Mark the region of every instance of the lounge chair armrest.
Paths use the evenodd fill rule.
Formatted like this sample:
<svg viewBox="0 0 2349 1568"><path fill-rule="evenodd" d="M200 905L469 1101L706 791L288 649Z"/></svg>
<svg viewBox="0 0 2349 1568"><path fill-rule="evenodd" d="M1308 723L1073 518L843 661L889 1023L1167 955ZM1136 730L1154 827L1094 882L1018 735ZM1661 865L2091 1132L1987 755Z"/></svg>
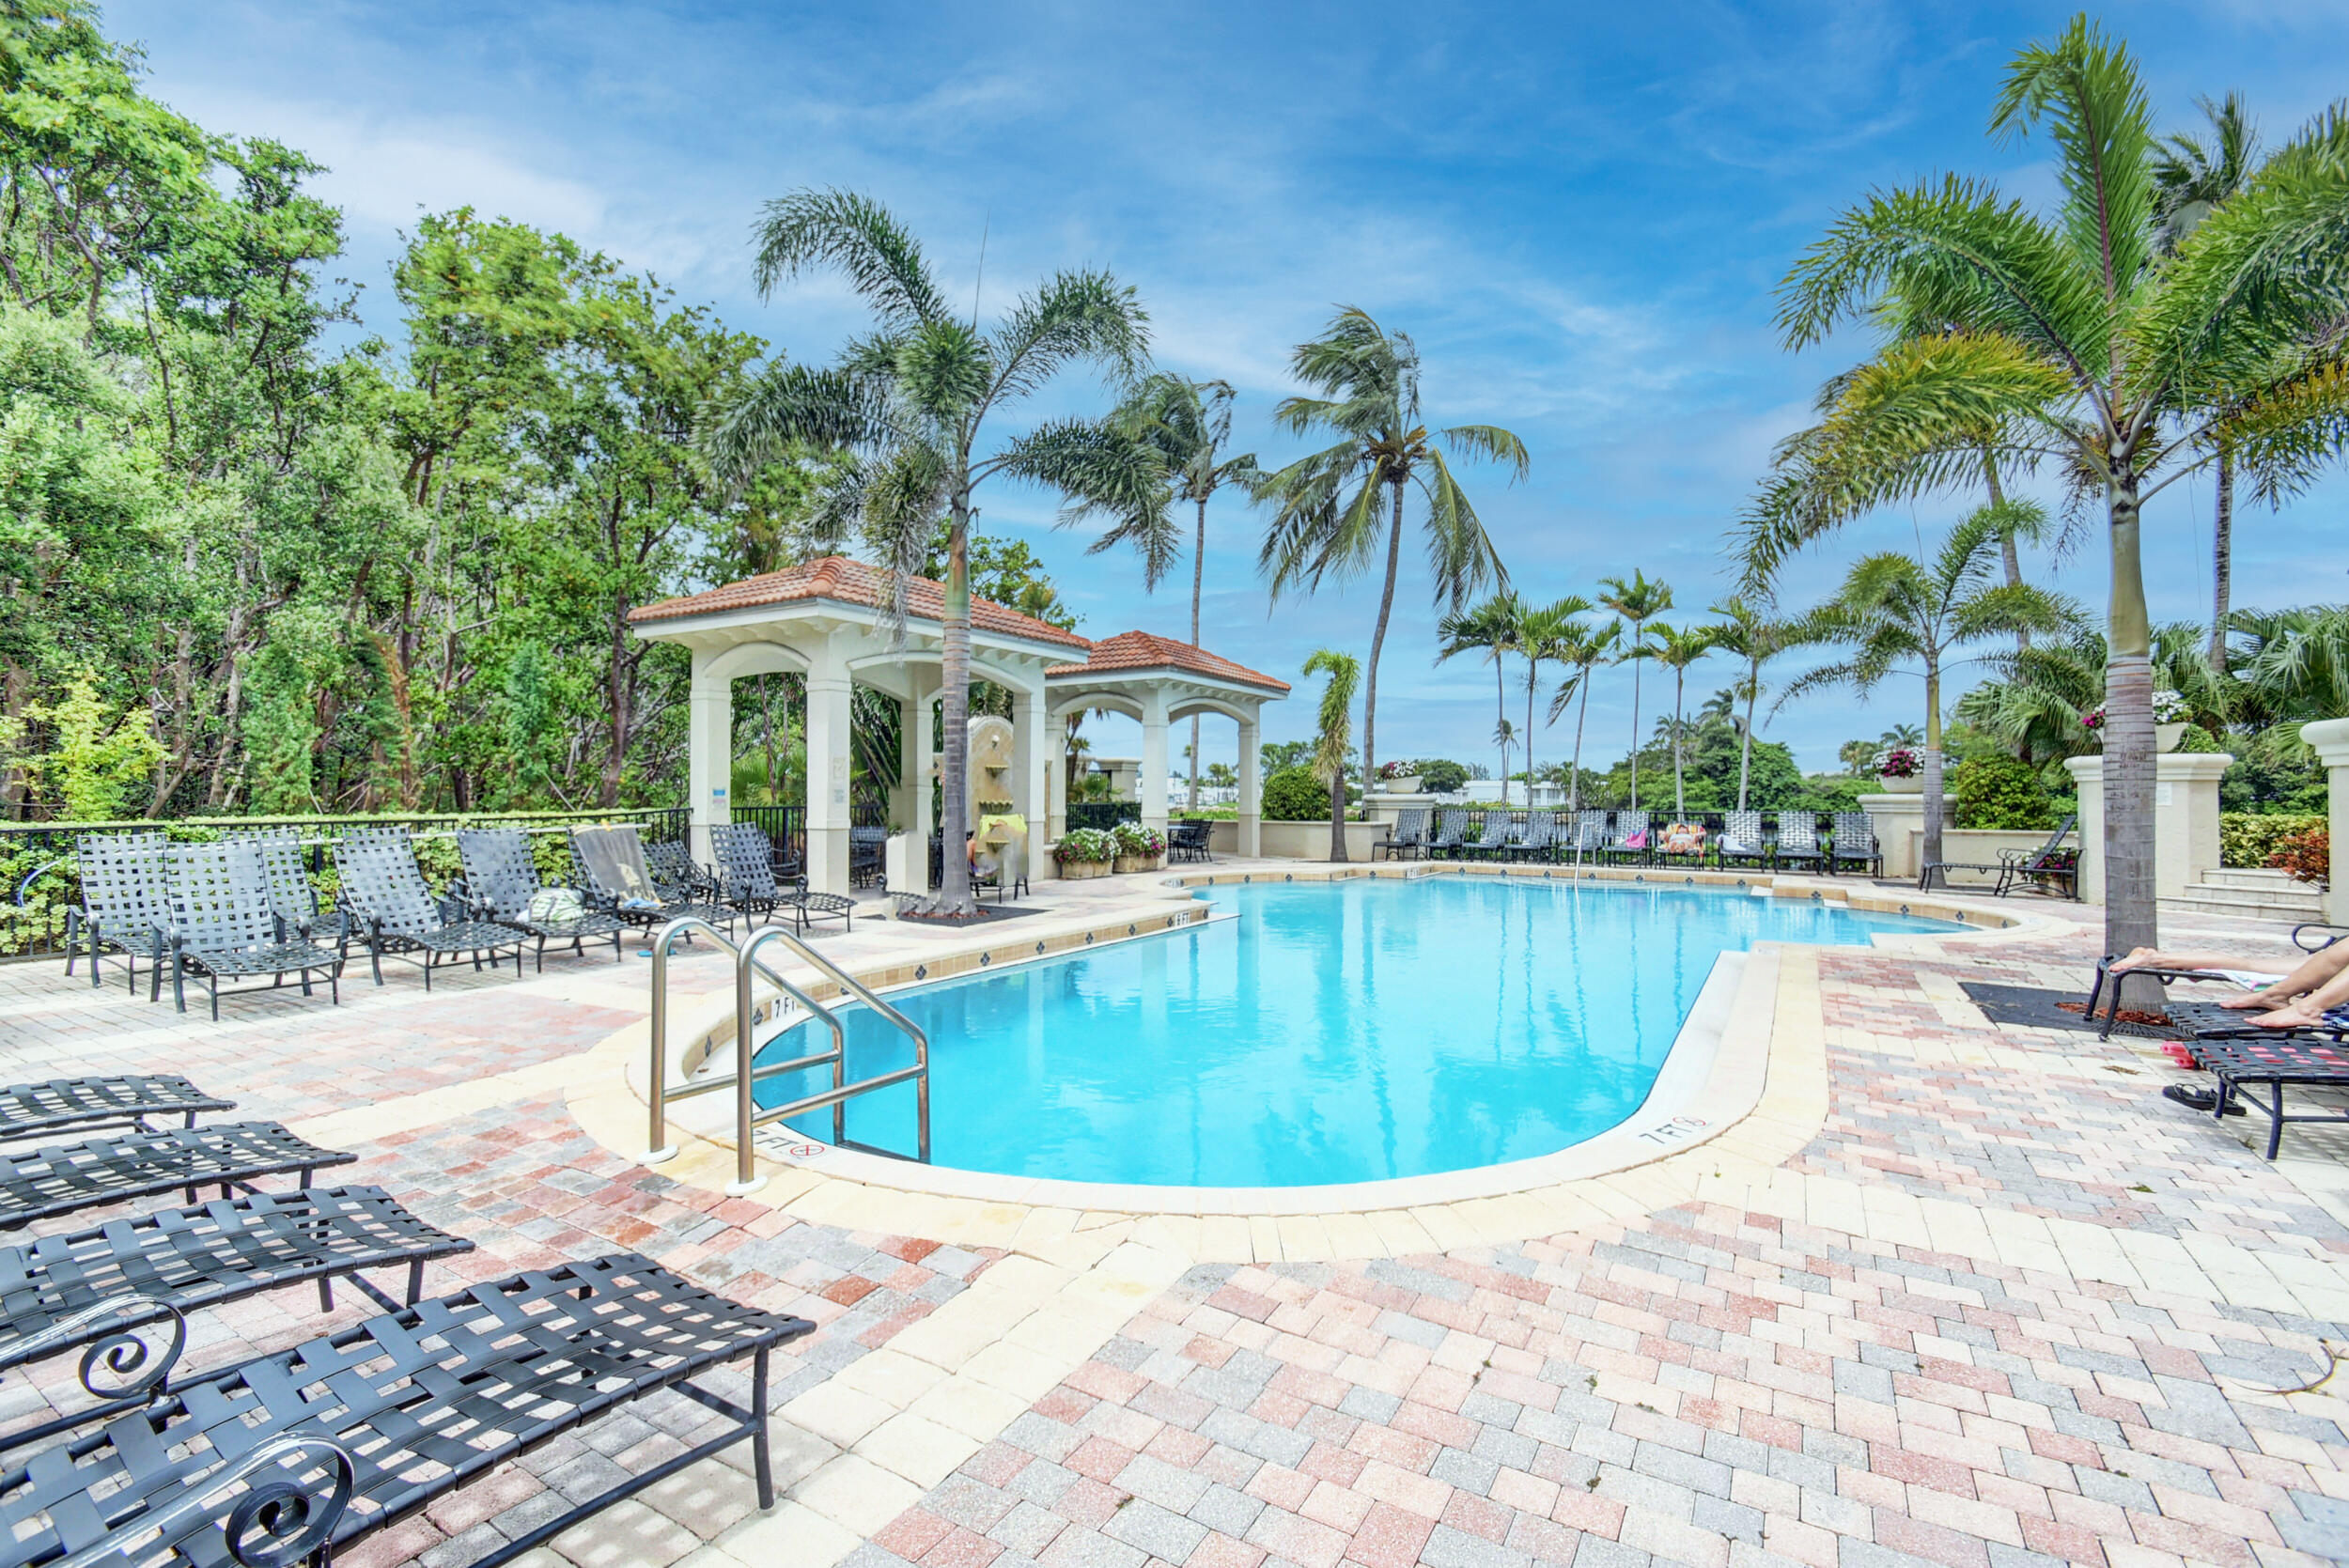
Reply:
<svg viewBox="0 0 2349 1568"><path fill-rule="evenodd" d="M323 1436L283 1434L264 1440L241 1457L223 1467L170 1504L130 1520L115 1533L56 1562L53 1568L99 1568L141 1557L163 1541L183 1537L205 1521L218 1520L231 1559L246 1568L269 1568L309 1560L331 1539L352 1498L357 1478L354 1458L342 1445ZM328 1473L321 1482L307 1479L322 1464Z"/></svg>

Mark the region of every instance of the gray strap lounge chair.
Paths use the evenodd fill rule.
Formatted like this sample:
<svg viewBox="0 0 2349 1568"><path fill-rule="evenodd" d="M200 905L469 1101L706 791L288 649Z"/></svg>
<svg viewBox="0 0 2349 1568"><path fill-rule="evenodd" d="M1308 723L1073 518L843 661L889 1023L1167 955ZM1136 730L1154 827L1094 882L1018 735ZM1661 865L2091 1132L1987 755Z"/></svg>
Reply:
<svg viewBox="0 0 2349 1568"><path fill-rule="evenodd" d="M1762 812L1750 810L1726 812L1723 831L1715 845L1718 862L1725 866L1735 863L1767 863L1770 860L1770 847L1766 836Z"/></svg>
<svg viewBox="0 0 2349 1568"><path fill-rule="evenodd" d="M123 954L128 988L134 994L137 959L146 955L150 967L150 1001L156 998L168 944L167 933L171 924L167 841L162 832L77 834L76 858L79 868L80 900L68 910L65 940L69 976L78 952L87 949L92 987L101 986L101 952L110 950Z"/></svg>
<svg viewBox="0 0 2349 1568"><path fill-rule="evenodd" d="M2077 825L2077 816L2067 816L2044 845L2034 851L2002 851L1999 877L1996 891L2000 897L2018 886L2029 885L2042 891L2054 891L2068 898L2077 899L2077 849L2065 847L2064 842Z"/></svg>
<svg viewBox="0 0 2349 1568"><path fill-rule="evenodd" d="M1553 859L1558 837L1557 813L1548 811L1529 811L1523 823L1513 839L1504 846L1504 855L1511 860Z"/></svg>
<svg viewBox="0 0 2349 1568"><path fill-rule="evenodd" d="M1831 872L1848 865L1867 870L1871 876L1881 876L1883 857L1871 816L1865 811L1850 811L1834 814L1831 856L1828 869Z"/></svg>
<svg viewBox="0 0 2349 1568"><path fill-rule="evenodd" d="M1482 814L1477 838L1471 842L1463 842L1457 851L1464 857L1499 859L1517 831L1513 813L1500 810L1488 810Z"/></svg>
<svg viewBox="0 0 2349 1568"><path fill-rule="evenodd" d="M298 976L303 996L312 996L312 974L324 975L336 1004L342 956L313 942L306 924L288 931L275 910L258 848L249 844L176 845L169 849L169 881L172 903L169 939L175 1006L185 1012L185 979L194 974L208 989L211 1018L218 1020L221 981L269 975L275 989L288 973Z"/></svg>
<svg viewBox="0 0 2349 1568"><path fill-rule="evenodd" d="M1391 859L1415 858L1425 848L1430 815L1428 808L1406 808L1400 812L1388 835L1373 842L1372 848L1374 861L1383 852Z"/></svg>
<svg viewBox="0 0 2349 1568"><path fill-rule="evenodd" d="M232 830L222 833L222 842L253 845L260 856L272 907L286 931L307 928L316 934L324 928L316 891L308 876L303 846L298 834L291 827L252 830Z"/></svg>
<svg viewBox="0 0 2349 1568"><path fill-rule="evenodd" d="M1608 814L1602 810L1579 810L1575 815L1570 851L1577 863L1602 856L1608 845Z"/></svg>
<svg viewBox="0 0 2349 1568"><path fill-rule="evenodd" d="M189 1205L197 1203L197 1186L250 1188L253 1178L298 1172L298 1186L307 1188L315 1170L353 1162L355 1156L313 1146L276 1123L256 1121L133 1133L77 1143L0 1152L0 1230L13 1230L41 1219L176 1188L182 1189Z"/></svg>
<svg viewBox="0 0 2349 1568"><path fill-rule="evenodd" d="M1781 866L1810 866L1825 868L1827 856L1820 844L1817 814L1805 811L1782 811L1778 814L1778 833L1774 850L1774 864Z"/></svg>
<svg viewBox="0 0 2349 1568"><path fill-rule="evenodd" d="M459 830L456 836L464 874L459 892L475 915L536 939L536 968L542 972L547 943L569 943L575 955L583 956L583 941L611 939L616 963L622 960L621 924L614 915L588 908L575 890L545 887L539 879L527 833L518 830ZM546 893L568 894L578 901L576 913L563 915L547 908Z"/></svg>
<svg viewBox="0 0 2349 1568"><path fill-rule="evenodd" d="M137 1131L150 1131L149 1118L175 1117L193 1127L198 1113L233 1109L236 1103L207 1094L185 1078L170 1075L121 1075L32 1081L0 1087L0 1141L33 1137L70 1127L78 1133L118 1123Z"/></svg>
<svg viewBox="0 0 2349 1568"><path fill-rule="evenodd" d="M780 883L775 873L772 845L764 831L753 824L736 823L710 827L709 832L716 875L715 898L744 916L746 923L773 914L791 892L803 891L804 877L799 878L800 887L788 889Z"/></svg>
<svg viewBox="0 0 2349 1568"><path fill-rule="evenodd" d="M2208 1107L2214 1118L2222 1118L2237 1101L2270 1119L2263 1156L2271 1161L2278 1157L2283 1129L2288 1123L2349 1123L2340 1094L2349 1088L2349 1045L2337 1030L2273 1030L2248 1023L2247 1014L2204 1003L2172 1004L2165 1009L2172 1024L2190 1033L2193 1058L2216 1078L2218 1087ZM2324 1091L2320 1114L2290 1114L2284 1107L2287 1087ZM2257 1085L2269 1091L2264 1100L2248 1091Z"/></svg>
<svg viewBox="0 0 2349 1568"><path fill-rule="evenodd" d="M1460 809L1445 809L1439 815L1435 834L1427 841L1426 853L1430 856L1457 855L1465 840L1469 813Z"/></svg>
<svg viewBox="0 0 2349 1568"><path fill-rule="evenodd" d="M485 955L494 969L502 955L510 953L515 964L514 978L520 981L524 935L511 926L473 917L461 899L435 899L425 884L406 829L368 829L347 836L334 847L342 900L349 908L345 943L357 939L367 950L376 985L382 985L381 959L388 955L419 965L429 991L434 968L469 958L477 970Z"/></svg>
<svg viewBox="0 0 2349 1568"><path fill-rule="evenodd" d="M1647 811L1626 809L1614 813L1613 832L1605 849L1609 860L1645 862L1653 859L1653 838Z"/></svg>
<svg viewBox="0 0 2349 1568"><path fill-rule="evenodd" d="M737 918L735 912L715 903L665 894L650 869L637 828L631 824L571 829L570 846L582 891L598 908L648 933L677 918L700 919L730 935Z"/></svg>

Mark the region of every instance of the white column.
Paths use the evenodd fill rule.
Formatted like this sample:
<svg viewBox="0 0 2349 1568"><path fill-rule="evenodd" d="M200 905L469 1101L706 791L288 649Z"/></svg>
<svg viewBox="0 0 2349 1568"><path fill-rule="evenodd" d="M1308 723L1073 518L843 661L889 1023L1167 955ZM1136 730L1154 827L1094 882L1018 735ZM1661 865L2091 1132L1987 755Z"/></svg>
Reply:
<svg viewBox="0 0 2349 1568"><path fill-rule="evenodd" d="M1049 706L1040 673L1035 690L1016 692L1014 700L1015 762L1012 782L1014 805L1029 825L1026 840L1027 874L1032 882L1042 879L1046 863L1046 831L1049 822L1050 789L1050 737L1057 725L1048 719Z"/></svg>
<svg viewBox="0 0 2349 1568"><path fill-rule="evenodd" d="M2157 755L2154 826L2155 897L2175 898L2220 862L2217 784L2233 757L2224 753L2163 753ZM2102 856L2105 822L2101 754L2064 759L2079 788L2078 889L2085 902L2104 902Z"/></svg>
<svg viewBox="0 0 2349 1568"><path fill-rule="evenodd" d="M851 735L851 679L842 654L828 642L813 658L806 678L806 868L811 891L838 893L849 893L849 858Z"/></svg>
<svg viewBox="0 0 2349 1568"><path fill-rule="evenodd" d="M936 688L934 678L926 675L914 676L918 699L910 707L909 761L910 776L913 782L912 804L905 821L912 839L913 868L910 885L911 891L929 892L928 841L936 826L933 816L933 776L936 767Z"/></svg>
<svg viewBox="0 0 2349 1568"><path fill-rule="evenodd" d="M1066 762L1068 740L1068 715L1064 714L1050 720L1047 726L1049 821L1040 830L1039 850L1047 843L1060 840L1067 832L1067 782Z"/></svg>
<svg viewBox="0 0 2349 1568"><path fill-rule="evenodd" d="M732 737L731 681L706 673L717 654L696 648L689 693L689 803L692 809L690 845L692 857L706 863L711 857L708 829L730 822L730 789Z"/></svg>
<svg viewBox="0 0 2349 1568"><path fill-rule="evenodd" d="M1167 791L1169 722L1163 691L1152 691L1144 699L1143 716L1143 751L1137 794L1143 825L1163 832L1169 824L1169 807Z"/></svg>
<svg viewBox="0 0 2349 1568"><path fill-rule="evenodd" d="M1243 857L1252 858L1261 855L1260 722L1252 717L1238 723L1238 751L1237 853Z"/></svg>
<svg viewBox="0 0 2349 1568"><path fill-rule="evenodd" d="M2328 827L2332 862L2325 908L2327 922L2349 924L2349 719L2333 719L2302 725L2300 737L2315 751L2327 771L2329 811Z"/></svg>

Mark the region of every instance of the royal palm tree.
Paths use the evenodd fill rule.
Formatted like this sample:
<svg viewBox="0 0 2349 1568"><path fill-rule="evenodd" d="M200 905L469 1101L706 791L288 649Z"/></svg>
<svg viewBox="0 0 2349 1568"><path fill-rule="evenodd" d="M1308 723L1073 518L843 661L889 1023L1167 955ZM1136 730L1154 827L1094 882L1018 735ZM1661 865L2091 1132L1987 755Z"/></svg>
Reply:
<svg viewBox="0 0 2349 1568"><path fill-rule="evenodd" d="M1347 800L1346 764L1350 748L1350 706L1361 675L1360 665L1353 656L1325 647L1315 652L1303 664L1304 675L1326 675L1328 678L1319 706L1313 768L1330 787L1331 806L1331 861L1342 862L1349 860L1346 840L1346 819Z"/></svg>
<svg viewBox="0 0 2349 1568"><path fill-rule="evenodd" d="M1496 674L1497 717L1506 723L1505 656L1519 647L1523 608L1514 593L1503 592L1472 608L1450 613L1439 622L1439 664L1463 653L1479 652L1489 658ZM1508 795L1507 745L1501 742L1501 802L1505 808Z"/></svg>
<svg viewBox="0 0 2349 1568"><path fill-rule="evenodd" d="M1985 506L1960 523L1930 560L1899 552L1872 553L1853 565L1838 595L1803 620L1802 640L1841 644L1852 650L1846 660L1811 671L1783 689L1773 711L1803 693L1831 687L1848 687L1865 698L1886 678L1913 662L1923 685L1923 857L1927 863L1942 860L1942 680L1958 650L1989 635L2060 629L2068 618L2064 605L2038 587L1995 582L1996 522Z"/></svg>
<svg viewBox="0 0 2349 1568"><path fill-rule="evenodd" d="M1166 470L1175 502L1189 502L1194 508L1190 642L1200 645L1208 502L1226 484L1250 489L1263 477L1253 454L1227 455L1234 389L1222 380L1198 381L1164 372L1143 378L1110 415L1111 424L1156 453ZM1088 550L1088 554L1131 543L1143 558L1145 587L1154 587L1172 567L1179 551L1179 530L1169 511L1135 511L1113 495L1105 507L1081 503L1063 511L1064 525L1106 512L1112 524ZM1201 719L1195 714L1190 721L1189 806L1195 811L1199 803Z"/></svg>
<svg viewBox="0 0 2349 1568"><path fill-rule="evenodd" d="M1763 510L1748 538L1749 580L1764 581L1789 551L1868 509L1971 475L1986 426L2014 430L2015 443L2102 495L2110 583L2104 783L2106 948L2119 953L2157 941L2153 860L2154 694L2139 530L2144 503L2226 445L2245 465L2275 465L2270 487L2297 483L2336 454L2349 428L2349 370L2337 332L2349 244L2349 106L2336 106L2263 165L2247 189L2202 219L2166 263L2157 258L2158 151L2145 93L2128 52L2081 17L2052 42L2026 47L2013 61L1992 115L1992 130L2012 136L2049 128L2059 166L2057 210L2044 218L1981 181L1953 177L1876 194L1849 210L1797 265L1782 287L1779 322L1790 349L1819 343L1845 321L1879 318L1889 308L1954 323L1947 333L1897 339L1848 377L1825 422L1805 440L1786 480L1793 493Z"/></svg>
<svg viewBox="0 0 2349 1568"><path fill-rule="evenodd" d="M847 454L825 493L823 514L836 538L855 529L889 569L896 593L889 614L902 626L905 588L930 547L941 514L949 523L941 634L943 842L958 846L968 834L968 722L971 675L969 528L974 489L994 475L1036 482L1134 519L1134 528L1168 504L1163 466L1152 452L1106 422L1061 417L984 450L988 418L1044 386L1059 370L1085 363L1128 379L1147 364L1147 317L1130 290L1101 271L1063 272L1020 298L988 332L950 310L913 236L879 204L857 194L806 188L768 203L756 229L755 280L762 298L811 268L836 268L875 316L875 331L854 341L829 369L774 362L707 422L703 444L715 471L739 487L797 444ZM965 856L950 848L931 911L955 914L974 910Z"/></svg>
<svg viewBox="0 0 2349 1568"><path fill-rule="evenodd" d="M1585 629L1580 617L1595 608L1592 602L1579 596L1567 596L1540 608L1527 607L1520 612L1516 650L1526 660L1526 720L1523 731L1524 767L1528 782L1527 803L1531 809L1535 774L1532 748L1535 731L1534 715L1535 695L1543 663L1564 663L1579 647L1578 636Z"/></svg>
<svg viewBox="0 0 2349 1568"><path fill-rule="evenodd" d="M1598 665L1609 661L1622 634L1622 623L1615 620L1596 629L1579 621L1560 642L1553 659L1572 671L1554 691L1548 711L1548 722L1555 722L1570 700L1577 705L1577 720L1574 753L1569 774L1569 811L1579 811L1579 758L1582 748L1591 672Z"/></svg>
<svg viewBox="0 0 2349 1568"><path fill-rule="evenodd" d="M1652 658L1673 671L1675 683L1671 745L1675 796L1675 816L1685 818L1684 754L1687 727L1684 717L1686 674L1690 666L1710 655L1716 645L1711 626L1677 629L1658 621L1647 632ZM1634 777L1638 774L1635 757Z"/></svg>
<svg viewBox="0 0 2349 1568"><path fill-rule="evenodd" d="M1598 603L1630 623L1631 630L1616 656L1617 661L1632 661L1634 666L1634 700L1631 718L1631 809L1638 809L1638 798L1641 661L1651 655L1643 635L1644 622L1672 607L1672 588L1661 581L1650 582L1638 571L1628 582L1618 577L1602 578Z"/></svg>
<svg viewBox="0 0 2349 1568"><path fill-rule="evenodd" d="M1777 617L1768 608L1744 597L1734 596L1709 611L1723 619L1709 629L1714 645L1747 661L1747 673L1726 694L1744 704L1744 719L1741 728L1737 810L1747 810L1755 703L1763 691L1762 671L1768 662L1797 644L1802 635L1800 624Z"/></svg>
<svg viewBox="0 0 2349 1568"><path fill-rule="evenodd" d="M1495 425L1462 425L1433 431L1423 421L1418 351L1408 334L1386 333L1366 312L1343 309L1321 336L1295 349L1291 373L1322 396L1287 397L1275 411L1276 423L1292 433L1330 430L1341 439L1268 476L1257 486L1257 496L1275 507L1259 556L1274 599L1293 587L1315 590L1325 581L1343 582L1364 571L1385 548L1383 585L1366 668L1362 753L1366 776L1376 768L1375 717L1377 673L1397 582L1408 493L1416 488L1424 505L1422 521L1437 603L1455 612L1488 581L1505 589L1508 578L1472 504L1445 459L1444 453L1506 464L1515 481L1528 472L1529 457L1519 437Z"/></svg>

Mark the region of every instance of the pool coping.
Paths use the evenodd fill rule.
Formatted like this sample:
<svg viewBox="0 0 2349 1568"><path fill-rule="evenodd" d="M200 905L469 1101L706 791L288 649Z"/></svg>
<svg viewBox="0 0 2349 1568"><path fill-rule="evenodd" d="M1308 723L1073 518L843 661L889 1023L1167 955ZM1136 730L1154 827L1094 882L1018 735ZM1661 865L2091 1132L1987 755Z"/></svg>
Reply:
<svg viewBox="0 0 2349 1568"><path fill-rule="evenodd" d="M755 1158L767 1188L751 1198L802 1212L911 1203L974 1205L1016 1233L1047 1215L1078 1223L1155 1219L1174 1229L1200 1260L1288 1255L1344 1232L1343 1255L1391 1255L1476 1239L1518 1239L1561 1229L1561 1217L1626 1212L1648 1168L1680 1163L1778 1166L1813 1137L1826 1113L1827 1081L1815 967L1820 946L1764 941L1740 957L1702 1080L1650 1099L1617 1127L1553 1153L1465 1171L1307 1188L1190 1188L1064 1181L933 1167L835 1147L771 1127L754 1135ZM1772 874L1470 865L1437 873L1678 887L1719 886L1965 924L1966 932L1877 936L1874 950L1935 955L1952 942L1973 951L2071 928L2068 920L1945 893L1904 895ZM858 976L882 993L1011 963L1048 961L1081 946L1143 939L1209 918L1190 889L1223 883L1319 881L1431 875L1424 864L1172 873L1156 882L1183 908L1058 930L1022 932L1013 954L999 940ZM589 1052L600 1067L568 1096L583 1126L614 1151L634 1156L645 1126L646 1028L621 1030ZM687 1150L662 1172L716 1188L732 1175L735 1150L720 1094L673 1107L671 1140ZM1718 960L1657 1079L1660 1091L1685 1048L1703 1043L1690 1032L1722 978ZM716 1032L731 1036L731 1007Z"/></svg>

